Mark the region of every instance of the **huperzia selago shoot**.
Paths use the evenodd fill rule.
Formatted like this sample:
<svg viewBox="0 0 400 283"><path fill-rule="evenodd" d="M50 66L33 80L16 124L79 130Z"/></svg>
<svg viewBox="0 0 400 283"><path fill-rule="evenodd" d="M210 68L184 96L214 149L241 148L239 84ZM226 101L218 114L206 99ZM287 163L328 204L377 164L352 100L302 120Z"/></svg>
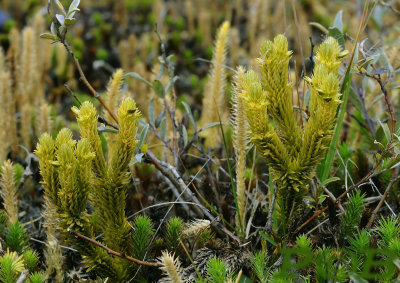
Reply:
<svg viewBox="0 0 400 283"><path fill-rule="evenodd" d="M293 110L292 97L292 85L288 80L288 66L292 53L288 48L288 43L286 37L278 34L273 41L267 41L263 44L258 61L261 72L261 79L251 70L246 73L240 83L243 89L238 98L243 100L247 119L249 126L249 136L259 152L265 159L270 169L272 179L276 188L276 209L281 231L285 231L290 225L291 219L298 214L304 197L308 190L308 185L315 174L315 170L330 143L333 131L337 109L341 102L339 90L339 68L341 61L349 52L341 50L338 43L333 37L327 38L318 48L315 58L315 68L312 76L304 78L311 88L309 107L310 114L306 125L303 130L298 123Z"/></svg>
<svg viewBox="0 0 400 283"><path fill-rule="evenodd" d="M73 107L80 128L81 138L78 142L72 139L72 133L68 128L60 131L55 140L48 134L44 134L40 137L36 152L38 158L45 191L45 197L52 202L57 209L57 215L62 232L75 231L93 239L99 228L103 233L103 239L105 244L112 249L125 254L134 254L134 234L125 214L125 202L127 186L129 180L128 165L133 155L138 142L135 137L137 132L137 125L140 114L133 99L128 98L123 100L118 110L119 129L114 146L114 153L107 161L104 155L99 134L97 130L98 117L95 107L89 102L84 102L79 108ZM121 258L111 256L106 251L70 234L66 233L67 239L72 246L81 252L89 269L95 270L100 276L112 278L114 282L124 282L138 267ZM89 215L87 208L88 201L94 210L93 214Z"/></svg>

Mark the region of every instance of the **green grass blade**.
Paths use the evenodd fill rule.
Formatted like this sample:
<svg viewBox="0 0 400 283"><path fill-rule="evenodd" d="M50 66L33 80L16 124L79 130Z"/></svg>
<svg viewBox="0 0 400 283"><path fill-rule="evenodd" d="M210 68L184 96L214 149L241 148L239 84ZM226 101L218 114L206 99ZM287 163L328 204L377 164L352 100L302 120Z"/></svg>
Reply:
<svg viewBox="0 0 400 283"><path fill-rule="evenodd" d="M351 69L353 62L350 62L345 75L341 90L342 96L342 102L336 124L334 135L332 140L323 165L323 169L322 176L320 176L320 180L323 182L328 178L334 160L336 149L340 135L341 130L344 119L346 112L349 96L351 85L352 76ZM358 47L355 51L358 52Z"/></svg>

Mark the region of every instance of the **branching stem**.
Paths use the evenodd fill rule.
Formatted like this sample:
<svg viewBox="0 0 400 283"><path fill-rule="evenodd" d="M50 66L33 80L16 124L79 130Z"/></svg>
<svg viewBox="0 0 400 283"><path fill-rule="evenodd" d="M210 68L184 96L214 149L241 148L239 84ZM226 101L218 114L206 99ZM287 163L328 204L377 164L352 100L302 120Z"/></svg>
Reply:
<svg viewBox="0 0 400 283"><path fill-rule="evenodd" d="M58 37L58 39L64 46L69 55L71 56L76 67L80 75L80 79L87 87L91 93L93 97L95 97L102 105L114 120L118 123L118 119L111 109L106 105L100 95L92 86L87 79L83 71L79 61L75 56L75 55L72 49L69 44L66 40L66 35L68 30L66 27L63 33L61 34L58 27L60 26L57 19L50 13L50 5L51 5L50 1L49 1L47 9L48 9L48 13L52 20L52 21L57 28L55 29Z"/></svg>
<svg viewBox="0 0 400 283"><path fill-rule="evenodd" d="M161 267L158 263L142 261L129 256L115 251L111 249L97 241L82 234L74 230L70 229L67 230L67 231L77 237L89 242L90 243L95 245L107 251L107 253L111 254L135 263L140 265L154 267Z"/></svg>

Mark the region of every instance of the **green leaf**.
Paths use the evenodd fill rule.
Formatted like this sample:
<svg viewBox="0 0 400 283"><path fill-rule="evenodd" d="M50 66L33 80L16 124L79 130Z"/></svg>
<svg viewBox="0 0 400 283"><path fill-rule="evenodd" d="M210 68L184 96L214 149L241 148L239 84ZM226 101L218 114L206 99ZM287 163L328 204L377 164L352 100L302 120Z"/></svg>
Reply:
<svg viewBox="0 0 400 283"><path fill-rule="evenodd" d="M277 243L270 237L263 232L261 231L259 231L259 235L261 236L271 244L276 247L277 245Z"/></svg>
<svg viewBox="0 0 400 283"><path fill-rule="evenodd" d="M50 28L51 34L52 34L56 36L57 36L57 33L56 28L54 22L52 22Z"/></svg>
<svg viewBox="0 0 400 283"><path fill-rule="evenodd" d="M159 127L161 122L164 117L165 119L165 109L162 109L164 110L160 113L155 121L155 127L157 128Z"/></svg>
<svg viewBox="0 0 400 283"><path fill-rule="evenodd" d="M330 27L329 30L329 34L327 35L334 37L338 42L341 47L342 50L346 49L345 48L345 40L342 32L336 27Z"/></svg>
<svg viewBox="0 0 400 283"><path fill-rule="evenodd" d="M65 26L69 27L70 26L75 22L75 18L65 18Z"/></svg>
<svg viewBox="0 0 400 283"><path fill-rule="evenodd" d="M63 26L64 26L65 22L65 18L64 16L60 14L56 14L56 16L55 16L59 23Z"/></svg>
<svg viewBox="0 0 400 283"><path fill-rule="evenodd" d="M136 165L134 164L141 163L144 155L143 153L138 153L134 155L129 163L129 166Z"/></svg>
<svg viewBox="0 0 400 283"><path fill-rule="evenodd" d="M184 144L185 147L188 143L188 137L186 128L183 124L182 127L182 132Z"/></svg>
<svg viewBox="0 0 400 283"><path fill-rule="evenodd" d="M344 79L343 84L341 88L342 98L341 100L343 101L341 105L336 123L335 131L332 140L325 158L322 164L322 173L320 177L319 175L321 181L324 182L329 176L330 172L333 162L337 146L340 136L341 128L345 117L347 105L348 100L351 86L352 74L350 71L353 64L357 62L357 56L353 56L353 61L348 64ZM354 52L357 54L358 52L358 44Z"/></svg>
<svg viewBox="0 0 400 283"><path fill-rule="evenodd" d="M72 16L74 15L70 15L72 12L79 11L79 8L78 7L80 3L80 0L73 0L70 5L68 11L68 16L74 17Z"/></svg>
<svg viewBox="0 0 400 283"><path fill-rule="evenodd" d="M149 104L148 109L148 113L149 117L148 118L150 125L154 127L155 125L155 121L154 104L154 99L152 99Z"/></svg>
<svg viewBox="0 0 400 283"><path fill-rule="evenodd" d="M56 4L55 5L57 8L54 9L59 11L57 12L61 12L64 15L66 15L65 10L63 6L60 1L56 0L52 0L52 4Z"/></svg>
<svg viewBox="0 0 400 283"><path fill-rule="evenodd" d="M192 113L190 107L186 102L183 101L181 102L184 107L187 114L188 114L189 120L191 123L195 131L196 131L196 123Z"/></svg>
<svg viewBox="0 0 400 283"><path fill-rule="evenodd" d="M324 33L327 34L329 33L328 29L319 23L317 22L310 22L309 24L314 27L318 28L320 30Z"/></svg>
<svg viewBox="0 0 400 283"><path fill-rule="evenodd" d="M160 138L163 140L165 140L166 136L166 130L167 132L166 125L166 118L164 117L161 122L160 125Z"/></svg>
<svg viewBox="0 0 400 283"><path fill-rule="evenodd" d="M54 35L50 33L42 33L41 35L40 33L40 38L46 39L57 40L58 40L58 39L57 35Z"/></svg>
<svg viewBox="0 0 400 283"><path fill-rule="evenodd" d="M173 79L169 81L165 89L165 91L167 94L169 90L175 83L179 78L179 76L174 76L176 77L172 78Z"/></svg>
<svg viewBox="0 0 400 283"><path fill-rule="evenodd" d="M343 12L341 9L336 15L334 20L333 27L337 28L342 34L343 32L343 25L342 18Z"/></svg>
<svg viewBox="0 0 400 283"><path fill-rule="evenodd" d="M98 132L101 133L118 133L118 130L116 129L109 128L103 127L102 128L98 128Z"/></svg>
<svg viewBox="0 0 400 283"><path fill-rule="evenodd" d="M152 88L153 86L152 84L142 77L142 76L135 72L129 72L125 74L125 77L129 76L130 77L134 78L140 81L141 81L147 85Z"/></svg>
<svg viewBox="0 0 400 283"><path fill-rule="evenodd" d="M340 178L338 177L331 177L333 178L329 178L322 182L322 185L326 186L327 184L340 180Z"/></svg>
<svg viewBox="0 0 400 283"><path fill-rule="evenodd" d="M390 131L388 125L383 123L379 120L378 119L379 124L380 124L385 136L387 144L388 143L391 141L391 136Z"/></svg>
<svg viewBox="0 0 400 283"><path fill-rule="evenodd" d="M160 68L158 72L157 76L155 80L160 80L161 77L165 70L165 68L164 64L161 63L160 66Z"/></svg>
<svg viewBox="0 0 400 283"><path fill-rule="evenodd" d="M136 151L137 151L141 148L144 143L149 127L149 126L150 125L146 124L143 129L140 135L139 141L137 146L136 147Z"/></svg>
<svg viewBox="0 0 400 283"><path fill-rule="evenodd" d="M69 11L67 15L70 19L71 18L75 15L75 13L81 10L79 9L74 9L76 10Z"/></svg>
<svg viewBox="0 0 400 283"><path fill-rule="evenodd" d="M165 91L164 87L161 82L162 81L156 80L154 80L152 86L152 87L155 92L160 98L164 98L165 96Z"/></svg>
<svg viewBox="0 0 400 283"><path fill-rule="evenodd" d="M354 90L353 88L350 88L349 93L349 97L350 101L354 106L360 113L365 113L365 109L363 104L360 98Z"/></svg>
<svg viewBox="0 0 400 283"><path fill-rule="evenodd" d="M215 122L211 123L207 125L200 129L200 131L202 131L215 126L218 126L222 123L218 122Z"/></svg>
<svg viewBox="0 0 400 283"><path fill-rule="evenodd" d="M364 62L360 65L357 67L360 69L365 67L370 63L371 63L373 59L374 58L370 57L366 59L365 62Z"/></svg>
<svg viewBox="0 0 400 283"><path fill-rule="evenodd" d="M385 148L383 144L375 140L374 139L374 144L378 145L381 150L383 151Z"/></svg>

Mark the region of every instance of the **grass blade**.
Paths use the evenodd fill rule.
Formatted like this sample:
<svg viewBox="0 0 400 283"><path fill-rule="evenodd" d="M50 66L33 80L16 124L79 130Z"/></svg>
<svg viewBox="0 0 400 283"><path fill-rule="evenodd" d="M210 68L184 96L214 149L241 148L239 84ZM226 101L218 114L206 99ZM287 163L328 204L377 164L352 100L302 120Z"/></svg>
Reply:
<svg viewBox="0 0 400 283"><path fill-rule="evenodd" d="M323 172L319 179L323 182L329 177L330 170L332 166L335 154L338 141L340 137L341 128L343 123L346 112L347 104L349 96L350 88L351 86L352 74L350 70L352 63L350 63L347 70L342 87L342 102L337 120L334 135L329 148L327 155L323 164Z"/></svg>

